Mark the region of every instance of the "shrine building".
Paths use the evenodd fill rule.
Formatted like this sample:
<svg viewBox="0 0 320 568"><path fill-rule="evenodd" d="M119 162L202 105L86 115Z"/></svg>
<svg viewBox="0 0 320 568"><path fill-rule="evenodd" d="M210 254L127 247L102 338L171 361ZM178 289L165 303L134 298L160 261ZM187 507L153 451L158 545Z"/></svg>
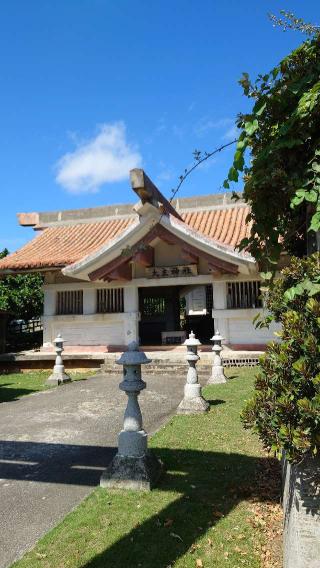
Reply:
<svg viewBox="0 0 320 568"><path fill-rule="evenodd" d="M169 345L183 342L186 335L192 329L203 343L208 343L215 330L219 329L227 344L236 349L259 349L273 338L273 329L256 330L252 322L255 315L263 309L260 296L260 280L257 262L246 252L239 252L236 245L250 233L246 219L250 209L242 201L232 202L230 194L199 196L179 199L169 203L141 168L130 171L131 187L140 199L135 205L104 206L88 209L18 214L20 225L34 228L37 236L19 250L0 260L0 273L42 272L44 279L44 346L49 347L58 333L62 334L68 346L104 346L110 350L122 348L133 340L140 340L141 345Z"/></svg>

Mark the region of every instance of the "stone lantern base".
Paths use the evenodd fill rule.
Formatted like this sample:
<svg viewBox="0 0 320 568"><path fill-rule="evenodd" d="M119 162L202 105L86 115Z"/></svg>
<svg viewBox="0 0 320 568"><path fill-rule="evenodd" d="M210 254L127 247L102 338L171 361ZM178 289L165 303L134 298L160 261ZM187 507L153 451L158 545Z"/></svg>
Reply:
<svg viewBox="0 0 320 568"><path fill-rule="evenodd" d="M58 385L63 384L69 382L71 382L71 379L69 375L64 372L66 371L56 370L54 369L52 373L46 381L46 384L51 385Z"/></svg>
<svg viewBox="0 0 320 568"><path fill-rule="evenodd" d="M109 466L103 473L100 480L100 486L110 489L122 489L146 491L150 491L157 483L164 469L163 464L149 449L145 455L138 457L134 457L124 456L118 453L113 459Z"/></svg>
<svg viewBox="0 0 320 568"><path fill-rule="evenodd" d="M225 376L223 366L217 366L212 369L212 374L210 378L208 379L207 384L220 384L228 382Z"/></svg>
<svg viewBox="0 0 320 568"><path fill-rule="evenodd" d="M177 414L190 414L203 413L208 411L210 405L201 395L201 385L198 383L191 384L187 383L184 390L184 398L180 403L177 410Z"/></svg>

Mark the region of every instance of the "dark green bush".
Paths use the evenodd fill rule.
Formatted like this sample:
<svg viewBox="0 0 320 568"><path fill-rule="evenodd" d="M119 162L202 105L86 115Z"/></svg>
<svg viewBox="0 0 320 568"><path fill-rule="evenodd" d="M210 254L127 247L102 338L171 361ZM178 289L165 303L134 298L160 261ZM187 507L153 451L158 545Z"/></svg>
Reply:
<svg viewBox="0 0 320 568"><path fill-rule="evenodd" d="M282 271L281 278L270 284L265 293L266 306L270 311L276 321L281 323L282 329L279 334L281 341L271 343L261 361L260 370L256 380L254 397L246 405L242 415L245 426L253 428L257 432L265 447L280 456L284 450L288 459L296 462L306 454L317 453L320 445L320 254L317 253L306 259L293 258L289 267Z"/></svg>
<svg viewBox="0 0 320 568"><path fill-rule="evenodd" d="M2 275L0 279L0 310L8 311L10 319L21 319L28 320L32 318L41 316L43 312L43 276L39 273L27 273L23 274L14 274ZM0 259L6 257L9 253L8 249L4 248L0 253Z"/></svg>

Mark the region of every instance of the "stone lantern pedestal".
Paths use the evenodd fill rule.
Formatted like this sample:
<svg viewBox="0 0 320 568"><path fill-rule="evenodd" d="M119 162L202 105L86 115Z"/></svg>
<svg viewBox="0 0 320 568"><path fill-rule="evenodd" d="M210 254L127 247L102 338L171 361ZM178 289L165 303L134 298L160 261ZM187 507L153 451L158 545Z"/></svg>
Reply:
<svg viewBox="0 0 320 568"><path fill-rule="evenodd" d="M128 401L124 416L124 424L118 438L118 452L108 467L103 473L100 480L100 486L107 488L142 490L150 490L156 483L160 476L163 467L161 462L147 448L147 434L143 429L141 412L138 400L139 393L147 386L141 377L141 365L152 362L139 350L137 342L133 342L128 345L128 350L115 362L123 366L123 380L118 387L128 395Z"/></svg>
<svg viewBox="0 0 320 568"><path fill-rule="evenodd" d="M63 346L64 341L60 333L54 340L54 342L56 353L56 358L55 363L52 374L49 377L46 382L46 384L53 385L58 385L66 383L71 381L70 377L66 372L65 374L65 369L62 358Z"/></svg>
<svg viewBox="0 0 320 568"><path fill-rule="evenodd" d="M212 372L211 376L206 384L217 384L226 383L227 381L222 363L221 355L222 347L221 343L224 338L220 334L218 329L216 333L210 340L215 342L212 348L213 354L213 359Z"/></svg>
<svg viewBox="0 0 320 568"><path fill-rule="evenodd" d="M187 381L184 388L184 397L178 407L177 412L179 414L192 414L203 413L207 411L209 407L209 403L201 396L201 386L198 381L198 376L196 368L196 363L200 358L197 352L198 346L201 345L200 341L196 339L194 333L191 332L188 339L184 343L187 347L187 353L186 358L189 365L187 376Z"/></svg>

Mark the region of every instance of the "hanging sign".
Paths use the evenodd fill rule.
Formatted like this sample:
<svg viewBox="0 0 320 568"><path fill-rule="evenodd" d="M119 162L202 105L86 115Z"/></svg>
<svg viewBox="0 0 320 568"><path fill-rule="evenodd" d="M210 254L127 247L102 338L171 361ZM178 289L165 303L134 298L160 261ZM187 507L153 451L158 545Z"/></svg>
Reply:
<svg viewBox="0 0 320 568"><path fill-rule="evenodd" d="M200 286L186 294L186 310L188 315L203 315L207 313L206 304L206 290L205 286Z"/></svg>
<svg viewBox="0 0 320 568"><path fill-rule="evenodd" d="M146 268L146 273L147 277L151 279L164 278L196 276L198 273L196 264L192 264L188 265L182 265L166 267L150 267Z"/></svg>

